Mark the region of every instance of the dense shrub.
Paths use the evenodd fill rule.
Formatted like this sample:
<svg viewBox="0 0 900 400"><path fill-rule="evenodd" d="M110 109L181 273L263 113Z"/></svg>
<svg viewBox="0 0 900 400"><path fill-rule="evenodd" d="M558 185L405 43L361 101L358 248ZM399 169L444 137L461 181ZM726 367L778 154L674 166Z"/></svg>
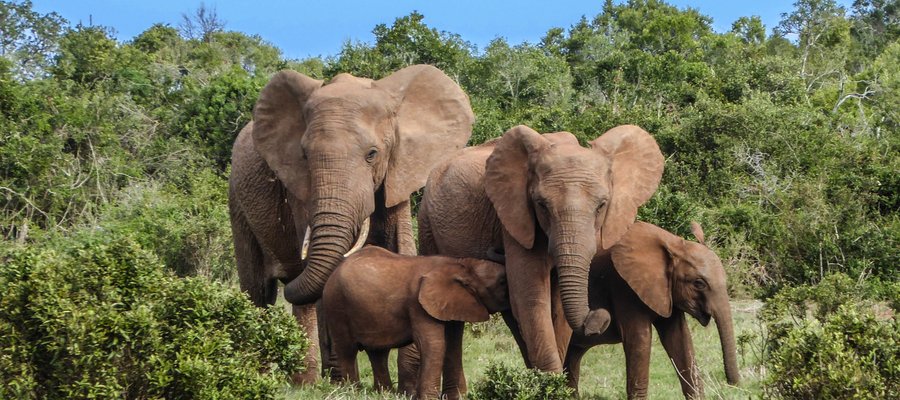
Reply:
<svg viewBox="0 0 900 400"><path fill-rule="evenodd" d="M0 270L0 355L0 398L204 398L229 399L272 398L280 392L288 375L298 372L307 344L294 319L280 308L258 309L238 290L201 278L178 278L166 271L153 254L143 249L133 240L118 236L113 232L84 233L60 246L4 249Z"/></svg>
<svg viewBox="0 0 900 400"><path fill-rule="evenodd" d="M230 162L232 145L239 131L250 121L252 110L259 93L266 81L261 77L255 78L242 69L235 66L231 69L216 76L210 82L198 83L199 88L186 105L177 128L181 135L189 140L223 171Z"/></svg>
<svg viewBox="0 0 900 400"><path fill-rule="evenodd" d="M564 374L543 373L536 370L509 367L499 364L491 364L488 368L484 378L474 384L467 395L468 399L477 400L502 399L519 400L543 399L541 400L568 399L574 391L566 385L566 378Z"/></svg>
<svg viewBox="0 0 900 400"><path fill-rule="evenodd" d="M834 314L830 314L823 320L813 319L805 320L795 327L782 339L768 361L770 374L766 393L774 397L813 399L835 398L876 399L900 398L900 326L894 318L882 319L872 314L849 306L841 306Z"/></svg>
<svg viewBox="0 0 900 400"><path fill-rule="evenodd" d="M225 282L233 281L236 271L227 202L227 180L210 170L204 170L187 178L180 187L169 185L163 186L151 184L137 185L121 193L120 199L103 213L98 225L104 229L119 231L134 239L144 248L153 251L166 267L181 276L193 275L202 276Z"/></svg>
<svg viewBox="0 0 900 400"><path fill-rule="evenodd" d="M819 285L805 285L783 290L767 303L761 315L767 329L765 362L769 370L766 392L770 397L785 398L850 398L869 399L898 398L900 394L900 324L895 317L896 310L875 299L862 298L873 291L864 289L863 285L841 274L828 275ZM891 290L887 290L887 297L892 297Z"/></svg>

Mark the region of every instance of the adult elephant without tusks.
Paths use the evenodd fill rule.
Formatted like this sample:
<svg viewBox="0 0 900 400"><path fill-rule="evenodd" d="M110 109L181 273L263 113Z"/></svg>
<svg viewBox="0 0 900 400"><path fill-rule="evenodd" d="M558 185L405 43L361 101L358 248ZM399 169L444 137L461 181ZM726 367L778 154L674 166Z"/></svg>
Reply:
<svg viewBox="0 0 900 400"><path fill-rule="evenodd" d="M424 185L430 169L466 145L474 118L468 98L461 88L441 71L431 66L418 65L404 68L378 81L339 74L327 84L290 70L276 73L262 90L253 112L253 119L238 135L233 150L231 175L229 181L229 202L240 286L259 307L275 302L278 279L285 283L284 297L294 305L294 314L315 342L317 322L312 304L320 297L327 278L360 236L361 226L369 218L369 237L359 240L405 254L416 254L410 219L410 194ZM307 358L307 371L301 382L316 377L315 347ZM308 228L309 241L307 261L301 263L302 239Z"/></svg>
<svg viewBox="0 0 900 400"><path fill-rule="evenodd" d="M463 150L458 156L435 168L430 177L419 210L419 245L421 254L440 254L459 257L487 257L489 248L504 249L512 313L522 332L517 340L525 353L527 366L560 373L571 329L593 334L604 330L603 317L588 308L587 284L590 262L599 248L604 251L617 242L633 223L638 209L656 190L662 174L664 159L653 137L637 126L626 125L613 128L591 142L591 148L583 148L571 133L561 132L542 135L525 126L514 127L497 140Z"/></svg>

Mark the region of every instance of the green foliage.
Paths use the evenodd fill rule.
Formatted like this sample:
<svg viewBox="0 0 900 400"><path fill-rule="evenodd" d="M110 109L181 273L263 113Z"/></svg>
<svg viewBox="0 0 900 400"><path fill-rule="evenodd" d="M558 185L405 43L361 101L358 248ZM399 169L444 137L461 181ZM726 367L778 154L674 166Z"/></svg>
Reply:
<svg viewBox="0 0 900 400"><path fill-rule="evenodd" d="M42 75L51 60L51 54L55 48L57 42L67 23L59 14L53 12L42 15L32 10L32 4L30 0L20 2L12 1L0 1L0 55L9 61L16 75L26 79Z"/></svg>
<svg viewBox="0 0 900 400"><path fill-rule="evenodd" d="M196 275L226 282L234 281L235 273L233 243L227 206L227 181L211 171L205 170L187 179L182 187L147 185L138 185L124 192L118 202L105 210L97 224L103 229L125 233L146 249L150 249L171 270L180 275Z"/></svg>
<svg viewBox="0 0 900 400"><path fill-rule="evenodd" d="M260 91L265 84L265 80L252 77L244 69L234 68L215 77L200 88L197 94L192 97L185 106L185 110L181 115L180 129L181 135L204 151L206 157L213 161L222 171L230 162L232 145L240 129L250 121L253 107Z"/></svg>
<svg viewBox="0 0 900 400"><path fill-rule="evenodd" d="M111 33L105 27L87 27L80 25L67 33L60 39L60 52L52 69L53 75L61 79L68 79L89 87L102 80L111 78L115 73L119 72L116 56L117 42L111 38Z"/></svg>
<svg viewBox="0 0 900 400"><path fill-rule="evenodd" d="M307 345L293 318L279 308L259 309L235 289L200 278L179 279L167 273L155 257L132 240L115 231L84 232L63 245L27 248L16 247L3 250L0 283L5 288L0 296L0 397L7 398L273 398L279 393L288 375L297 372Z"/></svg>
<svg viewBox="0 0 900 400"><path fill-rule="evenodd" d="M536 370L530 370L518 368L512 368L499 364L490 364L483 379L472 385L467 397L473 400L502 399L528 400L535 399L568 399L574 391L566 385L566 378L564 374L543 373Z"/></svg>
<svg viewBox="0 0 900 400"><path fill-rule="evenodd" d="M397 18L390 28L383 24L378 25L372 30L376 40L374 46L358 43L347 42L343 46L339 54L326 68L326 75L331 76L344 72L375 79L383 77L398 69L411 65L423 63L435 65L451 76L458 79L466 63L471 59L472 45L462 39L459 35L442 32L423 24L424 15L414 11L407 16Z"/></svg>
<svg viewBox="0 0 900 400"><path fill-rule="evenodd" d="M768 333L766 343L768 356L764 360L770 371L766 389L767 395L780 398L895 398L900 394L900 325L895 316L897 309L885 309L883 303L875 303L864 294L873 292L842 274L827 275L818 285L805 285L784 289L768 302L760 315ZM895 296L896 286L888 286L886 298Z"/></svg>

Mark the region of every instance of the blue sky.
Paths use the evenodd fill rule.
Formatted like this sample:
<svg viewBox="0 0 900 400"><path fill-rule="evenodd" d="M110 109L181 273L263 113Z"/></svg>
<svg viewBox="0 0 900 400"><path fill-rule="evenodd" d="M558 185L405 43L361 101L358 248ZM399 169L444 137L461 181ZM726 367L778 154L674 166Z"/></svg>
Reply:
<svg viewBox="0 0 900 400"><path fill-rule="evenodd" d="M416 10L425 16L424 22L430 27L458 34L482 50L495 37L504 37L511 43L536 42L552 27L570 28L583 15L591 18L601 11L603 0L521 0L517 1L479 0L429 1L423 0L370 1L362 0L300 1L276 0L238 1L206 0L206 6L215 7L220 18L226 21L226 29L259 35L282 50L288 58L335 55L346 40L372 41L371 29L378 23L391 24L395 19ZM183 13L189 13L199 7L200 1L168 0L142 1L110 0L33 0L34 9L42 13L55 11L74 24L80 22L113 27L119 40L127 41L159 21L177 27ZM713 28L720 32L729 30L733 21L742 16L759 15L769 30L780 22L780 14L791 11L793 1L667 0L682 9L689 6L713 18ZM847 9L853 0L839 0Z"/></svg>

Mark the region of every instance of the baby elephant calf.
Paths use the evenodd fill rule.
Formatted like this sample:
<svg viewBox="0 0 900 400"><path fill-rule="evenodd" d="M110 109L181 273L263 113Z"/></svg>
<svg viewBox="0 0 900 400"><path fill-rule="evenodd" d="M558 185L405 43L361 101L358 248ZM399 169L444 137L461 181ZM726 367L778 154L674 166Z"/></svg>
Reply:
<svg viewBox="0 0 900 400"><path fill-rule="evenodd" d="M388 351L415 342L421 354L421 364L417 381L416 394L419 399L440 397L441 393L441 378L443 374L443 395L453 399L459 397L458 384L462 370L462 341L464 322L488 321L489 314L509 308L505 271L502 265L483 260L434 256L408 256L398 255L377 247L367 247L350 256L336 269L325 286L322 300L329 333L343 379L358 383L356 356L360 349L365 350L372 364L376 388L389 389L391 385L388 369Z"/></svg>

